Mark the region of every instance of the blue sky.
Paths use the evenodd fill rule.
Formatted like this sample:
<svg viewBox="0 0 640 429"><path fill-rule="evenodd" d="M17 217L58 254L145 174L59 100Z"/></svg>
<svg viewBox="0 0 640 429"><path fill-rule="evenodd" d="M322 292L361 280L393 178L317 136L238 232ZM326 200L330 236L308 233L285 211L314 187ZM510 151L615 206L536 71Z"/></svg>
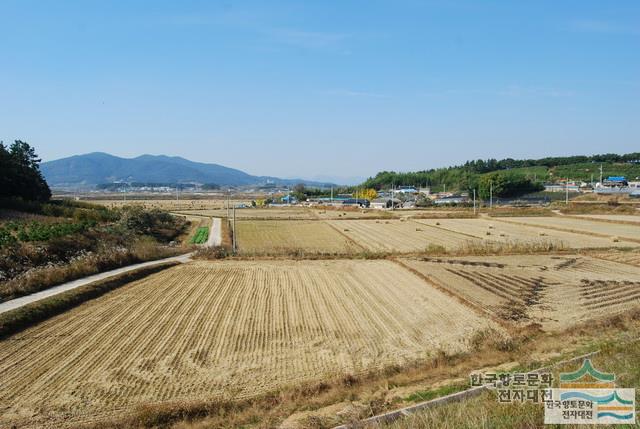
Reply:
<svg viewBox="0 0 640 429"><path fill-rule="evenodd" d="M46 160L99 150L128 157L145 153L174 155L236 167L255 174L305 178L367 176L382 170L406 171L449 165L476 158L530 157L640 151L640 1L417 1L413 0L325 1L55 1L1 0L0 66L0 138L28 140Z"/></svg>

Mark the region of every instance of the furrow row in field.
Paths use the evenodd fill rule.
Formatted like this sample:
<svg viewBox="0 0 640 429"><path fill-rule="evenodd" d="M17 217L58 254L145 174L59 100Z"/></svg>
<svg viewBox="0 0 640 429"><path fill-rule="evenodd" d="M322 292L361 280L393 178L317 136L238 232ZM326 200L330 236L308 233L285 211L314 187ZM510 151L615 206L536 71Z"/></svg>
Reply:
<svg viewBox="0 0 640 429"><path fill-rule="evenodd" d="M501 257L470 257L464 267L443 263L447 258L440 258L436 261L404 258L403 263L415 270L426 273L443 287L503 318L516 321L523 318L540 322L546 327L552 329L564 327L576 322L617 312L638 304L640 268L581 256L550 257L541 255Z"/></svg>
<svg viewBox="0 0 640 429"><path fill-rule="evenodd" d="M357 372L426 357L440 349L461 350L475 330L495 326L491 321L478 315L413 274L388 261L259 261L195 262L170 269L121 288L42 323L2 342L0 349L0 402L6 405L0 418L0 425L39 426L94 419L130 409L138 404L171 401L205 400L222 397L243 398L287 385L320 379L334 375Z"/></svg>
<svg viewBox="0 0 640 429"><path fill-rule="evenodd" d="M300 251L311 253L348 253L353 250L348 240L323 221L237 221L237 237L240 253L259 254L273 254Z"/></svg>
<svg viewBox="0 0 640 429"><path fill-rule="evenodd" d="M372 251L387 251L410 252L423 251L432 246L439 246L449 249L457 248L473 239L462 235L426 227L413 221L391 220L345 220L341 221L329 221L334 227L339 228L361 246Z"/></svg>
<svg viewBox="0 0 640 429"><path fill-rule="evenodd" d="M607 238L616 237L622 241L627 240L626 246L640 244L640 225L624 224L619 224L608 222L600 222L586 219L566 218L559 216L553 217L515 217L507 219L500 219L500 223L509 223L520 226L521 225L539 228L545 228L560 232L564 231L572 233L577 233L586 236L602 237Z"/></svg>
<svg viewBox="0 0 640 429"><path fill-rule="evenodd" d="M485 241L492 241L506 243L512 242L529 243L552 243L558 246L570 248L624 247L629 245L629 243L616 242L609 238L594 237L578 233L555 230L535 225L517 224L501 219L483 219L478 219L415 220L418 222L454 232L469 235Z"/></svg>

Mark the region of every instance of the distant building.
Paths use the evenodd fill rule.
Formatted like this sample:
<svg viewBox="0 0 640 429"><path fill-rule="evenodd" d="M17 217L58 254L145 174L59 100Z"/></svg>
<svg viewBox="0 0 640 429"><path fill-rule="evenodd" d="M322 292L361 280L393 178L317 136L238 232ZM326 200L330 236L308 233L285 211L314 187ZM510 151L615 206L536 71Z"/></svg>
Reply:
<svg viewBox="0 0 640 429"><path fill-rule="evenodd" d="M379 198L372 200L370 204L370 208L379 209L387 209L392 207L392 203L395 207L399 207L402 203L400 199L395 198L393 199L389 198Z"/></svg>
<svg viewBox="0 0 640 429"><path fill-rule="evenodd" d="M573 183L570 182L568 185L562 183L544 184L544 192L566 192L568 187L568 192L580 192L580 188L579 184Z"/></svg>
<svg viewBox="0 0 640 429"><path fill-rule="evenodd" d="M459 196L448 196L446 197L438 198L434 200L434 203L438 205L451 204L460 204L468 202L468 198L467 197Z"/></svg>
<svg viewBox="0 0 640 429"><path fill-rule="evenodd" d="M352 206L369 207L370 203L369 200L365 199L361 199L349 198L351 199L346 199L342 201L342 205L347 206Z"/></svg>
<svg viewBox="0 0 640 429"><path fill-rule="evenodd" d="M411 186L399 186L395 191L396 193L409 194L416 194L419 192L418 191L415 187Z"/></svg>

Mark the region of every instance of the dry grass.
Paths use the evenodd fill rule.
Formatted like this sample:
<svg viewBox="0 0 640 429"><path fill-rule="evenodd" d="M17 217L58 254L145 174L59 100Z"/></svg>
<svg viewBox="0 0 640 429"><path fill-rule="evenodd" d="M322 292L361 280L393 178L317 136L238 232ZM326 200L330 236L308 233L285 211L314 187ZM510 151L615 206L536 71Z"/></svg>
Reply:
<svg viewBox="0 0 640 429"><path fill-rule="evenodd" d="M471 312L461 304L388 261L230 262L196 262L179 266L128 285L46 321L4 341L0 350L0 377L3 381L0 402L6 405L0 424L39 425L66 422L71 426L89 418L104 418L144 404L182 402L199 398L212 401L249 398L300 383L313 383L347 374L356 376L384 368L430 358L441 349L450 353L465 350L473 332L497 325ZM18 416L34 414L38 417L22 419Z"/></svg>
<svg viewBox="0 0 640 429"><path fill-rule="evenodd" d="M490 210L486 209L482 211L492 217L501 217L524 216L552 216L554 215L553 211L549 208L543 207L499 207Z"/></svg>
<svg viewBox="0 0 640 429"><path fill-rule="evenodd" d="M238 249L241 254L248 255L270 255L300 253L313 253L346 254L351 253L357 250L344 236L323 221L301 221L236 221Z"/></svg>
<svg viewBox="0 0 640 429"><path fill-rule="evenodd" d="M506 222L525 227L544 228L553 232L557 231L607 239L611 241L615 237L622 241L627 241L626 246L633 245L633 243L640 243L640 225L635 225L621 224L609 222L602 222L585 219L567 218L560 216L554 217L541 217L537 218L517 217L511 218L507 220L502 219L501 222Z"/></svg>
<svg viewBox="0 0 640 429"><path fill-rule="evenodd" d="M0 339L13 335L28 327L32 326L58 314L62 313L87 301L101 296L126 284L179 264L175 262L168 262L150 267L145 267L124 273L111 278L95 282L24 306L17 309L0 314Z"/></svg>
<svg viewBox="0 0 640 429"><path fill-rule="evenodd" d="M620 313L640 304L640 267L624 266L611 262L575 255L553 256L524 254L509 256L493 256L454 258L439 258L401 259L402 263L424 275L428 280L475 306L506 321L521 323L538 323L547 330L563 329L590 318Z"/></svg>
<svg viewBox="0 0 640 429"><path fill-rule="evenodd" d="M424 429L436 427L448 429L469 428L498 428L503 429L548 427L544 425L544 406L540 404L525 403L503 404L498 402L495 392L487 392L478 397L458 403L452 403L422 411L393 423L370 425L365 428L396 429ZM618 342L600 338L592 347L600 349L600 353L591 359L596 367L603 371L617 374L616 385L627 387L634 387L640 385L640 374L638 366L640 359L640 342L636 339L628 339ZM611 328L613 324L618 332L624 333L628 330L637 336L638 330L636 326L630 326L628 321L611 319L605 327ZM552 371L557 380L558 373L578 370L581 361L555 367ZM562 425L563 428L580 429L585 425ZM637 427L625 425L618 427Z"/></svg>
<svg viewBox="0 0 640 429"><path fill-rule="evenodd" d="M184 249L178 248L158 246L157 243L146 240L138 240L128 249L107 249L76 258L65 264L46 266L32 269L10 280L0 283L0 302L26 295L46 289L56 285L105 271L136 263L165 258L184 253Z"/></svg>
<svg viewBox="0 0 640 429"><path fill-rule="evenodd" d="M558 206L561 213L566 214L634 214L638 212L632 204L619 204L612 200L607 203L594 204L588 203L571 203L567 205L562 205Z"/></svg>
<svg viewBox="0 0 640 429"><path fill-rule="evenodd" d="M445 392L453 388L457 390L467 383L470 372L483 368L487 371L515 370L531 370L599 348L607 350L597 362L598 366L622 374L625 385L636 386L638 381L628 376L637 373L637 368L629 366L638 360L618 354L624 348L613 349L607 344L612 337L620 341L636 338L640 332L640 313L636 311L609 319L604 319L560 333L544 334L534 326L513 332L510 338L501 337L490 331L481 332L470 341L470 352L453 354L440 353L430 360L412 362L403 366L391 366L356 376L352 375L327 379L319 383L305 384L272 392L249 400L179 403L141 407L131 417L117 418L92 427L103 429L121 427L141 428L146 427L169 426L182 429L198 429L224 427L247 427L327 428L409 405L419 394ZM449 411L448 406L432 411L446 420L429 419L427 425L420 426L421 420L405 420L397 422L399 428L427 427L441 427L449 421L451 428L472 427L485 415L482 409L474 409L474 399L454 406L459 410ZM494 419L487 422L496 422L506 428L510 422L523 422L518 410L498 409L494 396L479 403ZM603 366L604 360L613 360L618 360L615 367ZM603 335L615 326L615 335ZM540 420L532 419L533 427L538 427ZM506 412L496 415L497 410ZM464 427L465 422L474 423Z"/></svg>

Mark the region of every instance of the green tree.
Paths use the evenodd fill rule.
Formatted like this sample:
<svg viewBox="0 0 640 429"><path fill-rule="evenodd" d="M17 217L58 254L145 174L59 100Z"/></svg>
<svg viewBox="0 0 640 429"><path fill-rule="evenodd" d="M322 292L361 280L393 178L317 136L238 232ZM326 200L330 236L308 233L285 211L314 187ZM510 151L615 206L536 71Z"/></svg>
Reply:
<svg viewBox="0 0 640 429"><path fill-rule="evenodd" d="M9 198L13 198L17 197L29 201L47 201L51 196L51 191L40 171L39 166L41 159L35 154L35 149L25 142L17 140L8 148L0 141L0 197Z"/></svg>
<svg viewBox="0 0 640 429"><path fill-rule="evenodd" d="M493 172L481 176L478 182L478 194L481 199L489 199L491 192L491 188L494 197L502 197L507 198L518 197L525 194L542 190L544 187L539 183L534 183L529 179L522 175L508 172Z"/></svg>

